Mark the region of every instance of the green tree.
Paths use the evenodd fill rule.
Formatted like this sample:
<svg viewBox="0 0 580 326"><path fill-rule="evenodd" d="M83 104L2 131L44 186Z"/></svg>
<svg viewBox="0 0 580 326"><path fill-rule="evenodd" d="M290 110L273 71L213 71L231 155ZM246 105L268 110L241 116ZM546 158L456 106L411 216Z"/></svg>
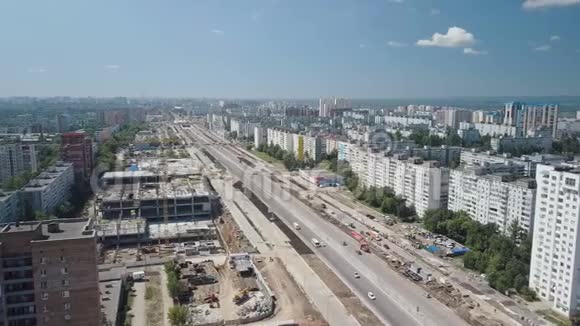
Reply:
<svg viewBox="0 0 580 326"><path fill-rule="evenodd" d="M168 317L172 326L186 326L188 322L189 316L189 311L186 305L176 305L172 307L171 307L168 312Z"/></svg>

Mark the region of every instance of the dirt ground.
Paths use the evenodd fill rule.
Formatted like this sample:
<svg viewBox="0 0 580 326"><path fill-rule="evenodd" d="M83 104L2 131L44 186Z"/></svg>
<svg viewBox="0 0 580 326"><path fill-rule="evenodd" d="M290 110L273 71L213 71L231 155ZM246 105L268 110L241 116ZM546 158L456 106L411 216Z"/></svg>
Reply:
<svg viewBox="0 0 580 326"><path fill-rule="evenodd" d="M275 314L273 318L279 320L304 320L304 324L313 325L328 325L322 316L308 300L305 295L284 267L278 258L274 258L274 262L265 259L260 263L255 263L275 295L276 301L276 307Z"/></svg>
<svg viewBox="0 0 580 326"><path fill-rule="evenodd" d="M163 302L161 292L161 279L160 275L158 271L152 271L148 273L148 280L146 284L145 298L147 310L146 309L147 319L147 326L158 326L163 325Z"/></svg>
<svg viewBox="0 0 580 326"><path fill-rule="evenodd" d="M236 253L245 252L252 253L256 252L256 250L245 236L229 212L225 212L219 219L216 225L219 231L222 236L225 243L230 253Z"/></svg>
<svg viewBox="0 0 580 326"><path fill-rule="evenodd" d="M383 325L380 321L352 292L335 274L332 270L331 270L315 255L301 255L307 263L316 273L343 304L346 307L347 311L353 315L361 325Z"/></svg>
<svg viewBox="0 0 580 326"><path fill-rule="evenodd" d="M205 262L203 265L207 274L217 277L219 281L215 284L198 285L194 291L193 302L194 306L204 303L204 299L211 294L217 295L219 299L219 305L215 305L215 309L219 309L219 314L226 320L239 318L237 312L240 307L233 302L234 295L241 290L247 288L254 288L259 287L255 278L242 278L237 274L235 270L230 269L227 265L214 266L213 262Z"/></svg>

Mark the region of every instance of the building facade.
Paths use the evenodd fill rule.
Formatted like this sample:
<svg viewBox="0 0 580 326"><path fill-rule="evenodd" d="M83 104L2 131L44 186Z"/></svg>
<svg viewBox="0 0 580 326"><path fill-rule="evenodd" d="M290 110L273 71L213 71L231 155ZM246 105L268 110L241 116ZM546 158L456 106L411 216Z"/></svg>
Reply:
<svg viewBox="0 0 580 326"><path fill-rule="evenodd" d="M21 216L21 211L20 200L18 191L12 192L5 192L0 189L0 224L3 223L15 222L19 220Z"/></svg>
<svg viewBox="0 0 580 326"><path fill-rule="evenodd" d="M0 184L15 176L19 176L26 172L37 172L37 167L36 152L35 145L31 144L14 143L10 144L6 144L0 145Z"/></svg>
<svg viewBox="0 0 580 326"><path fill-rule="evenodd" d="M580 312L580 271L578 267L580 263L580 237L578 233L580 228L580 166L576 165L558 166L539 165L537 169L536 180L538 186L535 210L535 217L529 281L529 287L535 290L539 297L552 305L552 309L568 317L578 316Z"/></svg>
<svg viewBox="0 0 580 326"><path fill-rule="evenodd" d="M54 166L50 167L35 178L29 181L27 185L20 190L22 204L26 214L30 215L35 212L39 212L47 214L53 213L56 208L70 198L71 190L74 183L74 174L73 165L69 163L57 162Z"/></svg>
<svg viewBox="0 0 580 326"><path fill-rule="evenodd" d="M2 287L2 299L0 303L0 325L33 325L60 326L64 325L95 326L102 326L100 296L98 279L96 234L93 228L91 220L81 219L62 219L43 222L30 222L0 226L0 283Z"/></svg>
<svg viewBox="0 0 580 326"><path fill-rule="evenodd" d="M483 224L494 223L502 233L508 234L515 222L521 230L527 233L532 232L536 187L535 181L530 178L516 178L514 174L506 173L503 166L501 164L494 166L472 166L450 171L448 208L452 211L464 211L473 219ZM500 173L493 173L499 170L495 168L499 168Z"/></svg>
<svg viewBox="0 0 580 326"><path fill-rule="evenodd" d="M61 156L63 161L72 163L74 168L75 180L78 183L89 183L93 167L93 144L91 138L83 131L78 132L64 133L62 136Z"/></svg>

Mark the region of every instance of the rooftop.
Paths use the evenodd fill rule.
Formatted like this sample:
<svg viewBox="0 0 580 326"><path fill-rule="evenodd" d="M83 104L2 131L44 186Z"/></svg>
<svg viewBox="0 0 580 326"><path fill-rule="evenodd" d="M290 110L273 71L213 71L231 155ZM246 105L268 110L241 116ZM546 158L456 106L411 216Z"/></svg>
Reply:
<svg viewBox="0 0 580 326"><path fill-rule="evenodd" d="M68 239L87 238L94 237L95 233L93 227L92 219L56 219L39 222L28 222L12 223L0 225L0 237L4 234L24 232L38 232L44 237L35 241L63 240Z"/></svg>

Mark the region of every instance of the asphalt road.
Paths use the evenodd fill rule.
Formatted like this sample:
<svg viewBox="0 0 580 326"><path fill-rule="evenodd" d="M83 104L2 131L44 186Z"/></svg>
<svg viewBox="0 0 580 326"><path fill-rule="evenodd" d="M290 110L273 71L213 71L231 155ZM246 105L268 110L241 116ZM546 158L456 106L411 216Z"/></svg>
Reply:
<svg viewBox="0 0 580 326"><path fill-rule="evenodd" d="M231 153L227 146L213 145L205 148L235 176L243 180L245 185L270 207L270 209L289 225L296 222L302 227L297 233L337 275L369 308L385 325L467 325L464 321L446 307L435 300L426 298L423 291L399 274L388 267L380 258L370 254L358 255L355 251L358 247L357 242L330 223L320 218L308 207L293 197L276 182L271 182L268 174L261 171L267 169L265 165L259 165L254 169L240 163L235 153ZM326 247L316 248L311 244L312 237L327 243ZM369 291L375 294L377 300L370 300L367 295ZM356 270L362 277L355 279L353 275ZM347 241L347 246L342 246L341 241ZM196 138L202 136L194 131Z"/></svg>

